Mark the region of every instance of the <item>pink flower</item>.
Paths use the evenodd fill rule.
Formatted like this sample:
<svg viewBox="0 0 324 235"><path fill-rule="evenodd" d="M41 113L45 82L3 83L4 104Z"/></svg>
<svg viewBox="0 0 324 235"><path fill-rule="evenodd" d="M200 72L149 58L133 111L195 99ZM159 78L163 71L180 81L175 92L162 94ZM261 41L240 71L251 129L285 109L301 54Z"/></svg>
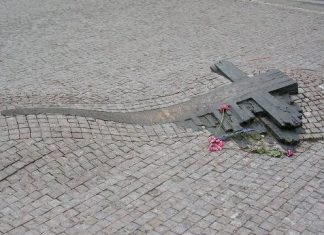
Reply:
<svg viewBox="0 0 324 235"><path fill-rule="evenodd" d="M287 150L286 155L287 157L291 157L295 154L294 153L290 148L289 150Z"/></svg>
<svg viewBox="0 0 324 235"><path fill-rule="evenodd" d="M219 151L223 149L224 147L224 141L220 139L215 137L216 136L210 136L208 139L209 144L208 149L210 152Z"/></svg>
<svg viewBox="0 0 324 235"><path fill-rule="evenodd" d="M219 109L219 112L223 113L229 110L230 108L230 106L226 104L222 104L220 105L218 111Z"/></svg>
<svg viewBox="0 0 324 235"><path fill-rule="evenodd" d="M217 141L218 138L214 136L209 136L208 139L209 144L213 143L213 142Z"/></svg>

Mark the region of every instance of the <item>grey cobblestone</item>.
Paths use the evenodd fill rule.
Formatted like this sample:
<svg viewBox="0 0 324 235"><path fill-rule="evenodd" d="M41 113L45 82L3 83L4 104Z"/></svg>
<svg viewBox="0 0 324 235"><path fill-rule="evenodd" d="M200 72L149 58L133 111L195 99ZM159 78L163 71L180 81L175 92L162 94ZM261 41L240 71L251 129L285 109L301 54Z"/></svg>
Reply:
<svg viewBox="0 0 324 235"><path fill-rule="evenodd" d="M320 139L324 138L324 91L320 87L321 84L324 84L324 78L322 74L318 73L312 73L304 71L294 71L290 74L298 81L300 92L301 93L294 97L294 102L300 106L304 110L303 117L303 124L304 132L301 136L305 139Z"/></svg>
<svg viewBox="0 0 324 235"><path fill-rule="evenodd" d="M147 126L133 125L74 116L45 114L8 117L0 116L0 234L243 234L319 234L323 233L324 207L324 174L323 170L324 140L300 143L293 158L278 159L240 151L234 143L227 142L224 151L212 153L207 152L207 131L194 131L169 124ZM228 83L226 79L209 71L209 65L217 60L227 58L251 75L272 68L282 69L299 82L300 93L293 100L304 109L303 139L321 139L323 135L323 74L324 49L322 45L323 14L257 3L253 1L182 1L85 1L76 3L68 1L2 1L0 9L0 100L1 110L17 106L28 107L55 105L62 107L112 111L135 111L153 109L179 103Z"/></svg>
<svg viewBox="0 0 324 235"><path fill-rule="evenodd" d="M1 124L2 122L0 137L3 140L13 140L35 138L63 138L86 139L90 138L109 139L117 140L122 139L130 142L139 141L149 141L155 139L163 139L171 137L196 136L203 132L193 132L189 129L178 128L174 123L141 127L137 125L128 125L107 121L97 120L90 118L82 118L73 116L53 115L30 115L25 116L6 117L0 116ZM18 121L24 117L27 117L26 128L22 128ZM125 153L130 150L127 146L123 146L120 150ZM172 131L163 131L167 128L172 129ZM89 125L85 128L83 126L85 125ZM55 126L51 125L55 122Z"/></svg>
<svg viewBox="0 0 324 235"><path fill-rule="evenodd" d="M323 71L323 49L321 40L323 21L322 15L285 9L243 1L218 1L216 7L214 1L206 0L200 3L192 1L162 1L148 4L144 1L130 2L126 1L115 3L98 0L93 2L85 2L78 4L62 1L58 4L46 1L39 5L37 1L28 1L21 5L16 1L3 3L0 14L5 23L1 23L2 52L0 58L1 78L0 103L5 105L48 104L64 105L73 103L77 107L83 108L87 105L97 110L102 109L111 111L124 110L147 110L182 102L193 96L205 93L229 81L210 72L209 65L219 59L229 58L249 72L275 67L284 71L299 68Z"/></svg>
<svg viewBox="0 0 324 235"><path fill-rule="evenodd" d="M29 165L20 167L16 173L0 181L1 195L2 232L22 232L22 223L25 230L38 232L51 231L55 234L65 231L67 234L94 233L101 231L105 233L150 233L201 234L245 232L280 234L280 232L305 231L316 233L321 231L321 221L323 216L319 208L323 207L320 197L322 170L321 166L324 146L323 141L314 145L303 144L310 147L306 152L300 153L293 159L271 159L267 157L251 155L239 151L225 150L224 152L207 155L206 143L207 133L198 137L180 138L170 138L166 141L135 142L129 146L130 150L119 156L113 153L129 142L103 139L68 139L56 138L11 140L4 143L9 146L11 142L16 142L14 151L18 152L24 149L24 155L31 157L42 149L42 155ZM180 159L184 156L193 161L189 166L184 160L162 170L150 162L146 163L145 159L154 157L157 153L161 163ZM86 160L90 154L94 160L100 155L100 150L106 149L105 158L98 162ZM142 164L143 173L136 177L138 171L137 162ZM219 163L227 170L220 172L214 171ZM7 152L14 153L10 147L3 147L5 157ZM111 166L111 162L119 158L119 164ZM41 146L48 146L48 152L44 152ZM162 149L169 154L158 154ZM281 182L290 182L289 188ZM140 153L149 150L148 156ZM187 173L185 178L180 176L183 172ZM260 198L257 200L245 200L248 198ZM227 179L239 179L231 182ZM283 177L281 172L288 172ZM293 207L285 206L293 203ZM267 194L273 191L277 194ZM194 143L195 149L190 148ZM157 173L149 177L152 172ZM179 154L171 149L178 150Z"/></svg>

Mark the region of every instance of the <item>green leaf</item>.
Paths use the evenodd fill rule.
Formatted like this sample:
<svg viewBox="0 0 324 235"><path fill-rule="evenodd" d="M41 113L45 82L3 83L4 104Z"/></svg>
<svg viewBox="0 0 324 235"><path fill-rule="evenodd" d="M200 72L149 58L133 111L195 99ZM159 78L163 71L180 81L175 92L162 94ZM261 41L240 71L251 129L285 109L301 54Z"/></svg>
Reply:
<svg viewBox="0 0 324 235"><path fill-rule="evenodd" d="M272 157L278 158L282 157L282 155L281 151L280 151L276 149L277 150L270 150L268 151L268 155Z"/></svg>

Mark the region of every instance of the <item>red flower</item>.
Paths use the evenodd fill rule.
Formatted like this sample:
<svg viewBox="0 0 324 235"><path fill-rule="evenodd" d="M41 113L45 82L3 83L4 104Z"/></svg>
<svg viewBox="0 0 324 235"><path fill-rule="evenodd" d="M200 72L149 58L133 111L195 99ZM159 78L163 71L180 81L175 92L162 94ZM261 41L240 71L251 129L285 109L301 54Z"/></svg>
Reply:
<svg viewBox="0 0 324 235"><path fill-rule="evenodd" d="M210 152L219 151L223 149L224 147L224 141L220 139L215 137L216 136L210 136L208 139L209 144L208 149Z"/></svg>
<svg viewBox="0 0 324 235"><path fill-rule="evenodd" d="M208 139L209 144L213 143L213 142L217 141L217 137L213 136L209 136Z"/></svg>
<svg viewBox="0 0 324 235"><path fill-rule="evenodd" d="M226 104L221 104L218 110L219 110L219 112L223 113L229 110L230 108L230 106Z"/></svg>
<svg viewBox="0 0 324 235"><path fill-rule="evenodd" d="M291 157L295 154L294 153L290 148L289 150L287 150L286 155L287 157Z"/></svg>

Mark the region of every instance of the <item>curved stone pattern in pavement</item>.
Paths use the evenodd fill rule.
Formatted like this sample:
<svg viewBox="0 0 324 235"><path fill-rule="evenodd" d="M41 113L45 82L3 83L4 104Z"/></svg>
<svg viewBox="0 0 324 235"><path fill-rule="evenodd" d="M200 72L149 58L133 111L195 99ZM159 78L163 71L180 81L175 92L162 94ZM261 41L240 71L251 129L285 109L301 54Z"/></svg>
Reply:
<svg viewBox="0 0 324 235"><path fill-rule="evenodd" d="M144 124L161 123L167 123L166 126L171 124L166 122L173 122L190 118L196 115L202 115L210 112L209 108L214 106L216 102L228 96L230 89L234 90L234 84L219 87L205 94L199 95L180 103L169 106L163 107L163 105L152 110L145 110L137 112L133 110L129 110L129 112L118 112L118 109L110 112L106 110L106 106L102 105L97 106L91 105L33 105L7 106L2 110L2 114L9 116L20 115L27 115L32 119L46 119L46 116L38 114L46 114L48 113L73 116L82 116L89 120L98 119L128 123ZM301 70L292 70L288 75L298 81L299 94L292 97L292 100L304 110L302 122L303 131L299 131L301 139L324 139L324 79L322 75L317 73ZM241 92L249 93L261 87L254 85L242 87L238 87L245 90ZM9 122L15 123L19 121L8 117Z"/></svg>
<svg viewBox="0 0 324 235"><path fill-rule="evenodd" d="M158 125L151 127L116 123L78 117L53 115L32 115L1 118L1 135L0 150L1 154L0 195L0 233L7 234L164 234L200 234L233 233L244 234L252 232L259 234L297 233L302 232L318 234L323 230L323 173L324 141L313 144L303 143L294 158L277 159L256 155L251 155L236 149L231 143L227 143L227 149L219 153L208 153L206 140L209 133L198 132L192 133L170 124Z"/></svg>
<svg viewBox="0 0 324 235"><path fill-rule="evenodd" d="M0 234L62 234L232 234L321 234L324 229L324 184L324 141L302 143L293 158L276 159L244 152L231 142L226 143L226 149L211 154L207 150L208 131L195 132L171 124L141 126L74 116L43 114L0 118ZM227 80L209 71L209 65L221 59L229 59L244 71L253 74L273 67L289 73L300 82L301 94L294 99L305 109L306 135L323 133L323 113L322 98L324 49L322 43L324 18L321 14L233 0L172 1L113 1L95 0L91 1L1 0L0 8L0 110L16 106L26 107L51 104L60 106L110 111L137 111L155 109L186 101L194 96L204 94L227 83ZM298 67L311 72L295 71Z"/></svg>
<svg viewBox="0 0 324 235"><path fill-rule="evenodd" d="M324 138L324 76L321 74L314 74L313 72L301 71L292 71L290 76L297 80L299 87L299 94L292 100L302 108L303 112L303 126L305 133L301 135L302 138L307 139L317 139Z"/></svg>
<svg viewBox="0 0 324 235"><path fill-rule="evenodd" d="M289 11L275 7L230 0L215 1L209 0L199 1L158 1L150 3L146 1L121 1L115 2L99 0L74 3L69 1L43 1L27 0L23 2L5 0L0 9L1 44L0 63L1 74L0 85L0 102L5 105L16 104L105 104L107 109L127 110L135 107L137 110L146 109L182 101L197 94L202 94L227 82L209 71L209 65L221 59L228 59L250 72L257 71L264 66L284 70L294 68L303 68L323 71L324 51L322 40L323 16L307 12Z"/></svg>
<svg viewBox="0 0 324 235"><path fill-rule="evenodd" d="M92 138L115 140L122 140L132 142L156 140L166 138L177 138L200 135L203 131L197 131L193 132L192 130L180 128L172 123L161 124L157 125L143 126L135 124L127 124L82 117L55 115L30 115L22 116L8 117L4 117L0 116L0 140L3 141L34 138L70 138L77 139Z"/></svg>
<svg viewBox="0 0 324 235"><path fill-rule="evenodd" d="M77 138L54 136L39 138L19 138L1 142L0 215L0 233L7 234L155 234L200 234L233 233L244 234L252 232L259 234L291 232L307 232L317 234L323 231L323 173L324 141L314 145L305 143L294 158L275 159L264 156L253 155L237 150L229 143L228 148L220 153L208 153L206 146L207 133L200 133L200 137L184 134L180 137L169 137L154 139L145 136L145 131L135 134L146 137L142 140L133 141L123 138L123 131L130 127L126 125L109 123L110 131L115 128L115 135L121 138L95 138L96 133L90 133L88 137ZM77 117L69 117L70 123L84 123ZM162 135L158 130L151 136ZM64 117L46 117L58 120ZM108 125L99 124L100 129ZM15 130L8 124L9 130Z"/></svg>

